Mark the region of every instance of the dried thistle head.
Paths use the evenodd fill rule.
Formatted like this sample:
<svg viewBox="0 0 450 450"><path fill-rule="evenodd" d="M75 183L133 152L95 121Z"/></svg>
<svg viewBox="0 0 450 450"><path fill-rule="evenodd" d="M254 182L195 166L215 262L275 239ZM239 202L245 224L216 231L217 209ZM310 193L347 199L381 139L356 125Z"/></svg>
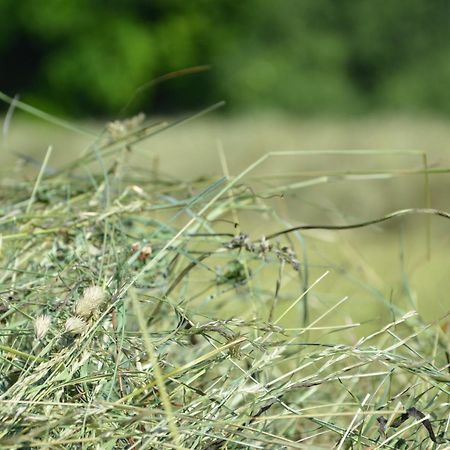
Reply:
<svg viewBox="0 0 450 450"><path fill-rule="evenodd" d="M80 334L86 329L87 325L85 321L79 317L71 317L69 318L68 318L65 324L65 332L68 333L75 335Z"/></svg>
<svg viewBox="0 0 450 450"><path fill-rule="evenodd" d="M124 137L131 132L140 126L145 120L145 113L140 113L135 116L121 121L117 120L107 124L107 130L112 140L118 140Z"/></svg>
<svg viewBox="0 0 450 450"><path fill-rule="evenodd" d="M41 315L37 317L36 317L34 321L34 330L36 338L36 339L40 340L45 337L50 327L51 323L51 317L47 315Z"/></svg>
<svg viewBox="0 0 450 450"><path fill-rule="evenodd" d="M105 299L105 292L101 287L97 286L91 286L85 290L81 298L76 301L75 306L75 313L78 317L85 318L89 318L102 303Z"/></svg>

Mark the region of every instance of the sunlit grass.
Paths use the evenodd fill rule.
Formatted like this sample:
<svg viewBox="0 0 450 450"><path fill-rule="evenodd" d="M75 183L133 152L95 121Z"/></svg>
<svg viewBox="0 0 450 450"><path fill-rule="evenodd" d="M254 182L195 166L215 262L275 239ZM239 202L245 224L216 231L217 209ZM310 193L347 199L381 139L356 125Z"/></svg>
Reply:
<svg viewBox="0 0 450 450"><path fill-rule="evenodd" d="M424 149L410 150L393 145L398 151L351 151L356 146L335 144L350 151L312 152L301 150L322 145L289 145L289 138L260 153L229 147L229 137L215 121L183 135L184 149L175 129L161 133L171 120L130 125L120 136L105 130L96 138L47 138L53 152L26 150L39 142L13 134L14 122L3 146L33 158L5 173L2 184L1 230L0 448L187 448L191 449L286 448L415 448L447 445L449 402L448 301L441 295L449 285L446 266L449 221L440 216L410 214L356 230L331 230L326 227L374 220L399 208L445 208L436 178L449 176L444 153L429 154L425 165ZM294 230L265 241L265 236L304 224L324 225L314 230ZM249 137L240 129L232 139L245 147ZM190 153L202 129L209 140ZM96 292L95 310L87 300L88 292Z"/></svg>

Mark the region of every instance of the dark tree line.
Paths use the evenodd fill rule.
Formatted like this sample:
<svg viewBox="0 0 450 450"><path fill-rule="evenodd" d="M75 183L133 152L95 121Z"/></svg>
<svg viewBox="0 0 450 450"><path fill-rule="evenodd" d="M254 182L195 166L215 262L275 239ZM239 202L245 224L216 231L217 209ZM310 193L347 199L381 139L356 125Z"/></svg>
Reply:
<svg viewBox="0 0 450 450"><path fill-rule="evenodd" d="M127 111L165 112L197 108L222 99L227 100L229 111L275 108L302 114L355 114L376 110L450 113L450 2L446 0L192 0L0 0L0 90L11 95L19 93L24 100L52 111L83 115L117 115L138 87L145 85ZM200 65L211 65L210 69L152 85L147 83L166 73Z"/></svg>

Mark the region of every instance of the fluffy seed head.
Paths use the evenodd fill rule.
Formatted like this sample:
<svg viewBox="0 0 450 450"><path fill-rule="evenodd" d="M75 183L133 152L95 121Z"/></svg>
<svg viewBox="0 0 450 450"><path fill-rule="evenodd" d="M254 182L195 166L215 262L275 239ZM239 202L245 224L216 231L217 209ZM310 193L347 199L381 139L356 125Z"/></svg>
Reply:
<svg viewBox="0 0 450 450"><path fill-rule="evenodd" d="M72 318L68 318L65 324L65 332L68 333L73 334L75 335L80 334L85 330L87 325L86 322L82 319L78 317L70 317Z"/></svg>
<svg viewBox="0 0 450 450"><path fill-rule="evenodd" d="M51 317L46 315L41 315L37 317L36 317L34 321L34 328L36 339L40 340L40 339L44 338L48 331L50 327L51 321Z"/></svg>
<svg viewBox="0 0 450 450"><path fill-rule="evenodd" d="M105 298L105 293L101 287L97 286L93 286L88 288L84 291L83 295L75 304L75 314L82 318L89 318L95 311L103 302Z"/></svg>

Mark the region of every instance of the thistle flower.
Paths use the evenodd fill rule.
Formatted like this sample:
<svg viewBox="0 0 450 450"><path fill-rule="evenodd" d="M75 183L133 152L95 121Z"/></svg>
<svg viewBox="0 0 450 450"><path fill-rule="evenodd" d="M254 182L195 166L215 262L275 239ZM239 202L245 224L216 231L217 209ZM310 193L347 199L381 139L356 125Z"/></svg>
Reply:
<svg viewBox="0 0 450 450"><path fill-rule="evenodd" d="M97 286L91 286L85 290L82 297L76 301L75 306L75 312L76 316L83 318L89 318L94 312L103 302L105 298L105 292L101 287Z"/></svg>
<svg viewBox="0 0 450 450"><path fill-rule="evenodd" d="M51 323L51 317L46 315L41 315L37 317L36 317L34 321L34 330L36 338L36 339L40 340L45 337L50 327Z"/></svg>
<svg viewBox="0 0 450 450"><path fill-rule="evenodd" d="M69 318L68 318L65 324L65 332L68 333L73 334L75 335L80 334L85 330L87 325L85 321L82 319L78 317L71 317Z"/></svg>

